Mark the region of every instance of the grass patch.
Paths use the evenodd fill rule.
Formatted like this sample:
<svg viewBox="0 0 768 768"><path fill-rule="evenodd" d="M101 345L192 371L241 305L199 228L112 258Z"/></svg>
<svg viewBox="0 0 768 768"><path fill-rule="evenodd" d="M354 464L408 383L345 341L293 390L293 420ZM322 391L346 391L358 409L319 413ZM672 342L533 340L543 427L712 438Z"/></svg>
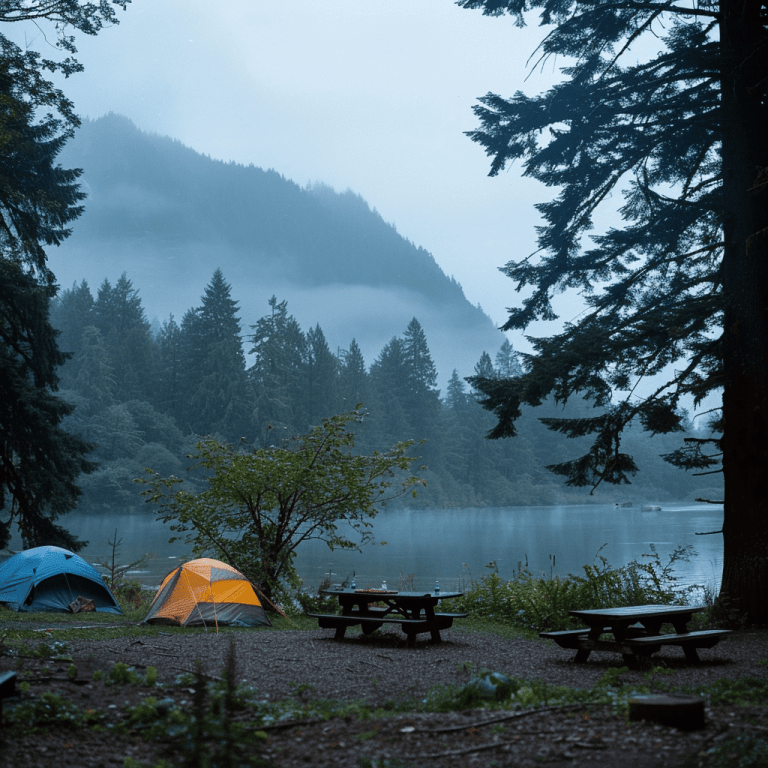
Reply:
<svg viewBox="0 0 768 768"><path fill-rule="evenodd" d="M538 631L529 628L516 626L510 623L482 616L475 616L470 614L467 618L456 620L451 629L452 632L472 632L480 634L497 636L511 640L520 638L540 641Z"/></svg>
<svg viewBox="0 0 768 768"><path fill-rule="evenodd" d="M8 610L8 620L22 625L28 624L30 628L16 627L4 631L4 645L14 647L20 642L57 640L61 641L84 640L96 640L137 637L153 637L174 634L200 634L212 631L211 628L188 628L141 624L124 616L99 614L29 613L17 614ZM244 628L220 626L218 633L277 631L294 630L305 631L317 629L317 621L302 615L288 618L275 614L270 614L271 627ZM146 616L143 612L139 621Z"/></svg>

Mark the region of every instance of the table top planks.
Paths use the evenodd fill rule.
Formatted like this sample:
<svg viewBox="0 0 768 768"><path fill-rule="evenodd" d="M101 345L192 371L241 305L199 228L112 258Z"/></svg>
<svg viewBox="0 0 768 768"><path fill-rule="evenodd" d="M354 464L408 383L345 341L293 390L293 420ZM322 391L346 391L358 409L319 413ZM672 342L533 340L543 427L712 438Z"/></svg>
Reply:
<svg viewBox="0 0 768 768"><path fill-rule="evenodd" d="M569 614L577 617L589 624L597 622L609 622L613 620L628 621L632 622L650 618L666 618L691 616L695 613L703 611L704 607L657 605L646 605L642 606L630 606L615 608L584 610L569 610Z"/></svg>
<svg viewBox="0 0 768 768"><path fill-rule="evenodd" d="M369 597L373 600L382 599L416 599L427 598L450 599L463 596L463 592L442 592L444 591L432 592L416 591L366 590L345 588L331 589L320 590L323 594L331 596L353 596L363 598Z"/></svg>

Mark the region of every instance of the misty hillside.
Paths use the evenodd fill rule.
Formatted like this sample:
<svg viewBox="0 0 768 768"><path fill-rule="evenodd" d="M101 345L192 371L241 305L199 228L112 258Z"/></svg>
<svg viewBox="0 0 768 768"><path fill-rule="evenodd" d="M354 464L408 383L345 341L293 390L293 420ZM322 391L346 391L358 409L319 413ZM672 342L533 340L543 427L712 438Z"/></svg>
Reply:
<svg viewBox="0 0 768 768"><path fill-rule="evenodd" d="M83 216L75 223L73 235L60 248L50 251L50 264L63 288L85 279L95 290L105 278L114 282L124 271L138 289L150 319L162 321L172 313L177 317L196 302L217 267L233 286L233 296L240 304L244 330L266 312L271 295L287 301L291 311L306 328L320 322L332 347L346 348L354 336L369 360L415 316L425 329L442 383L455 367L461 375L468 375L483 349L493 354L505 339L483 312L468 302L459 284L444 274L430 253L399 235L364 199L350 191L339 193L321 183L304 188L273 171L213 160L170 138L141 132L129 119L114 114L85 122L59 157L63 166L83 168L82 185L88 195Z"/></svg>

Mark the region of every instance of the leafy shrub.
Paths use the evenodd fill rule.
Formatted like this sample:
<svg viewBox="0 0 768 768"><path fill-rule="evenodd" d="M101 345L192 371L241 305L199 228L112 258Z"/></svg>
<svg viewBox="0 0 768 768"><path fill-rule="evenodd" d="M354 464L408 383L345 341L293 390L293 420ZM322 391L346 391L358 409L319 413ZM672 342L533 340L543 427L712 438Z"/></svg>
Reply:
<svg viewBox="0 0 768 768"><path fill-rule="evenodd" d="M725 628L734 630L743 629L746 625L748 617L740 611L737 602L726 597L719 597L711 587L704 587L703 592L703 605L705 610L694 617L693 629Z"/></svg>
<svg viewBox="0 0 768 768"><path fill-rule="evenodd" d="M80 726L89 721L98 719L102 716L94 711L85 712L68 700L56 694L47 692L42 694L39 698L28 700L6 708L4 719L9 726L15 725L20 726L27 730L33 730L54 725L60 725L69 727Z"/></svg>
<svg viewBox="0 0 768 768"><path fill-rule="evenodd" d="M117 662L110 670L107 677L107 684L134 684L139 681L139 677L134 667L130 667L126 664L122 662Z"/></svg>
<svg viewBox="0 0 768 768"><path fill-rule="evenodd" d="M567 611L645 604L683 604L691 588L678 589L673 571L675 563L687 561L693 554L693 549L689 546L679 548L670 555L667 563L662 562L655 548L652 544L646 562L634 561L621 568L613 568L598 551L597 564L584 565L584 576L534 575L529 569L520 567L511 580L506 581L499 576L495 562L487 565L495 571L477 581L470 578L469 586L465 587L463 596L451 602L452 609L465 611L475 616L492 618L509 622L517 627L539 631L568 629L576 624Z"/></svg>
<svg viewBox="0 0 768 768"><path fill-rule="evenodd" d="M133 580L120 581L116 586L111 586L111 590L121 609L129 618L138 617L143 618L147 613L155 595L154 591L144 588L140 582Z"/></svg>
<svg viewBox="0 0 768 768"><path fill-rule="evenodd" d="M338 603L336 597L327 597L321 594L321 590L329 588L331 585L330 579L326 577L319 585L316 594L309 591L304 591L300 588L296 594L296 600L304 612L321 613L336 613L338 608Z"/></svg>

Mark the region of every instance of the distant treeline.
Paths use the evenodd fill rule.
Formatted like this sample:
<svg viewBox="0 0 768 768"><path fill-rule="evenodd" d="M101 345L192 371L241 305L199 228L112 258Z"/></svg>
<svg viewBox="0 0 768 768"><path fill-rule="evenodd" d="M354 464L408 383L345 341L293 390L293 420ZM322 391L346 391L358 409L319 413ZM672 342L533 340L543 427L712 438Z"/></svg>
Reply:
<svg viewBox="0 0 768 768"><path fill-rule="evenodd" d="M284 301L271 298L268 313L243 329L225 276L217 269L203 293L200 306L188 310L179 323L172 316L153 333L137 291L125 274L113 286L105 279L94 296L85 280L62 292L52 304L52 324L60 330L59 346L72 355L60 371L60 395L77 406L65 427L93 444L94 472L81 478L82 507L106 510L140 506L139 487L132 481L149 467L163 475L185 475L187 456L199 435L210 434L234 443L243 439L258 446L278 443L285 436L302 433L328 415L351 410L361 403L368 414L357 432L357 449L363 452L386 449L399 440L414 439L427 486L412 503L442 507L529 505L589 501L588 490L568 488L544 466L577 457L586 447L546 429L538 418L564 412L550 404L522 416L517 438L494 441L485 438L495 418L481 408L454 369L444 397L436 387L437 374L423 329L415 317L399 337L393 337L369 365L354 339L337 355L330 350L320 325L303 332ZM598 500L687 499L718 492L658 458L680 445L682 434L652 439L631 430L625 443L642 470L633 485L600 489ZM474 373L505 377L520 371L518 355L506 339L493 358L485 351L480 356ZM592 415L585 405L576 403L565 411L571 415Z"/></svg>

